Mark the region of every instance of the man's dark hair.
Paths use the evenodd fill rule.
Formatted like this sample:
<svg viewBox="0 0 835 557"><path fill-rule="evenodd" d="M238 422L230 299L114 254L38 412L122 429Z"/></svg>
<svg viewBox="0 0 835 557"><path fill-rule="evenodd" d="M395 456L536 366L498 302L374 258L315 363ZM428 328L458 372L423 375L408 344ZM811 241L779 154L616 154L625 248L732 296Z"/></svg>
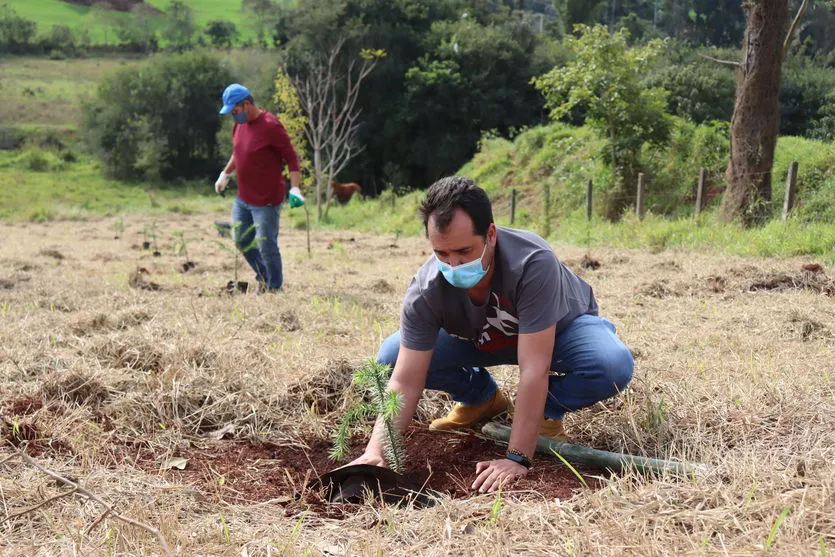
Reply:
<svg viewBox="0 0 835 557"><path fill-rule="evenodd" d="M254 99L252 95L248 95L237 104L239 104L244 103L242 102L248 101L252 104L255 105L255 103Z"/></svg>
<svg viewBox="0 0 835 557"><path fill-rule="evenodd" d="M441 179L432 184L428 190L425 198L420 205L420 209L425 229L428 235L428 223L430 216L434 218L435 225L439 231L444 231L451 222L456 210L460 208L470 216L473 222L473 230L476 235L486 237L490 224L494 222L491 203L485 191L474 183L472 179L461 176L449 176Z"/></svg>

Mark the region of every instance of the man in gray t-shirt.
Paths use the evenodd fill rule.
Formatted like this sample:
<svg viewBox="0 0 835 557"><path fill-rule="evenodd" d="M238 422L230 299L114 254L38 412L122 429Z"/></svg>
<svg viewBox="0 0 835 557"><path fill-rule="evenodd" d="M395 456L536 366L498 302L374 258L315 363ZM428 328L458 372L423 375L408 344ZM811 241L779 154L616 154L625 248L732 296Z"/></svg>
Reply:
<svg viewBox="0 0 835 557"><path fill-rule="evenodd" d="M426 232L435 253L416 273L404 298L400 331L385 340L376 359L394 367L388 388L403 395L404 406L394 424L402 432L411 420L424 387L447 392L457 403L448 415L429 424L431 429L466 428L507 410L509 404L485 366L518 363L520 376L511 435L505 458L477 464L473 488L482 492L495 491L503 481L526 475L539 434L566 441L562 420L564 413L580 409L621 392L632 378L633 360L630 352L615 335L615 325L598 316L598 306L590 286L560 262L547 242L533 233L494 225L491 205L486 193L468 178L453 176L432 184L421 207ZM364 454L352 464L384 465L381 425L378 421Z"/></svg>

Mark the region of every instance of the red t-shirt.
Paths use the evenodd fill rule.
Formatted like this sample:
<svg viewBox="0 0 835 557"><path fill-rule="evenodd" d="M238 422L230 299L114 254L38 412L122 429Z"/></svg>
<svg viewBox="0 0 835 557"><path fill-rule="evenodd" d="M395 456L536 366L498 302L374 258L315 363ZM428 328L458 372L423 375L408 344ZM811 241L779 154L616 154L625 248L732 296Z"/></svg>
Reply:
<svg viewBox="0 0 835 557"><path fill-rule="evenodd" d="M248 123L235 126L233 134L233 149L238 186L238 197L246 203L257 206L277 205L284 201L286 193L283 171L284 164L292 171L299 171L299 161L287 132L275 115L265 111L261 115Z"/></svg>

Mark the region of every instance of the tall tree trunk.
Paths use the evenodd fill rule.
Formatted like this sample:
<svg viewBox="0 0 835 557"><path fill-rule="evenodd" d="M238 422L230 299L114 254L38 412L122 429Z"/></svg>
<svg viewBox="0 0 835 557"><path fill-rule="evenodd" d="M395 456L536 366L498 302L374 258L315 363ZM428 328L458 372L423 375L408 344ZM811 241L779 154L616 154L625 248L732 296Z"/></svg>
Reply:
<svg viewBox="0 0 835 557"><path fill-rule="evenodd" d="M736 98L731 124L731 142L730 161L726 172L727 188L722 200L722 215L725 220L740 220L747 225L758 224L767 214L772 195L771 174L780 118L778 97L784 44L789 17L788 0L755 0L743 4L748 11L747 24L743 44L743 61L739 64Z"/></svg>

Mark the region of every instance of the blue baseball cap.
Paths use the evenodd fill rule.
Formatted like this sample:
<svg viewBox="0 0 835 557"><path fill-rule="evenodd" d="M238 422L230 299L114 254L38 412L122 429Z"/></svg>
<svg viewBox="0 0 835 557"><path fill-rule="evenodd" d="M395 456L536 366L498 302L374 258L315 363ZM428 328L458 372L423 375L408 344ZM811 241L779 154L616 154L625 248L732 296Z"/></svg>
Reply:
<svg viewBox="0 0 835 557"><path fill-rule="evenodd" d="M235 106L243 100L251 95L250 91L244 86L240 84L234 83L226 88L223 93L222 98L223 105L219 112L221 114L227 114L231 112Z"/></svg>

